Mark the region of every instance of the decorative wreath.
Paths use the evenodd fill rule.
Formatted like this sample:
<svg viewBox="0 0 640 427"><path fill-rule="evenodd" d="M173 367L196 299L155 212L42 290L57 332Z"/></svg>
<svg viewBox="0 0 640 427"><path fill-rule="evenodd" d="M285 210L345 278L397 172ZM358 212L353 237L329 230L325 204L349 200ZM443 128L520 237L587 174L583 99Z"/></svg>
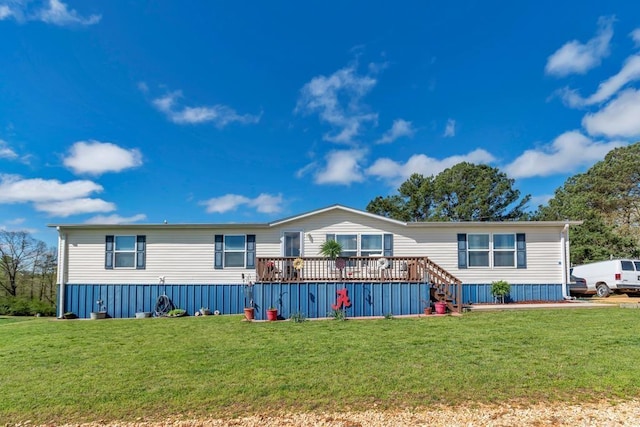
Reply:
<svg viewBox="0 0 640 427"><path fill-rule="evenodd" d="M304 264L304 262L302 258L296 258L293 262L293 267L297 270L299 270L303 268Z"/></svg>
<svg viewBox="0 0 640 427"><path fill-rule="evenodd" d="M344 258L337 258L335 261L335 267L340 270L345 268L346 266L346 262Z"/></svg>
<svg viewBox="0 0 640 427"><path fill-rule="evenodd" d="M386 258L382 257L377 260L377 264L379 269L385 269L389 267L389 262Z"/></svg>

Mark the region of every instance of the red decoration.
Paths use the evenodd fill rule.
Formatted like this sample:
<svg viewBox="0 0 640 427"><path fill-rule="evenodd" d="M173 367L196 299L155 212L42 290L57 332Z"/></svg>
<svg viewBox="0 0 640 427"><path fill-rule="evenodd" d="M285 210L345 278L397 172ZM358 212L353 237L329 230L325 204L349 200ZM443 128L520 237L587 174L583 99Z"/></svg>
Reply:
<svg viewBox="0 0 640 427"><path fill-rule="evenodd" d="M345 288L343 289L337 290L336 292L338 296L336 300L336 304L332 305L332 309L337 310L344 307L344 308L349 307L351 306L351 302L348 296L347 295L348 290Z"/></svg>

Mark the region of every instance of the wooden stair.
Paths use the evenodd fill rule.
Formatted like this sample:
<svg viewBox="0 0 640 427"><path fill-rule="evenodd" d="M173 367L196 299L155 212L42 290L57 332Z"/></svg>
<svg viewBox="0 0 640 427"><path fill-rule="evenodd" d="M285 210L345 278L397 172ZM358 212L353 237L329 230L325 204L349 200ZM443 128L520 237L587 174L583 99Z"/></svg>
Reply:
<svg viewBox="0 0 640 427"><path fill-rule="evenodd" d="M430 291L432 300L445 302L450 311L462 313L462 282L457 278L434 262L427 258L422 262L425 269L429 275L429 282L431 287Z"/></svg>

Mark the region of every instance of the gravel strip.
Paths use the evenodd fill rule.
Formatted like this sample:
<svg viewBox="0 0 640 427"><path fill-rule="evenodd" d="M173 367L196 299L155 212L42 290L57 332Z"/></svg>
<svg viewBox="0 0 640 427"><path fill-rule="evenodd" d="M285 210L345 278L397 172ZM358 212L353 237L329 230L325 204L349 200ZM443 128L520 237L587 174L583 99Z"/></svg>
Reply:
<svg viewBox="0 0 640 427"><path fill-rule="evenodd" d="M370 410L362 412L332 413L311 413L285 414L278 416L254 416L230 419L187 419L183 417L158 421L107 422L103 421L79 424L63 424L49 423L42 426L81 427L109 426L114 427L204 427L225 426L296 427L300 426L327 427L359 427L418 426L557 426L640 426L640 402L635 400L618 403L594 403L578 405L550 404L539 404L531 406L517 405L479 405L471 407L440 407L426 411L382 411ZM14 427L34 427L30 422L14 424Z"/></svg>

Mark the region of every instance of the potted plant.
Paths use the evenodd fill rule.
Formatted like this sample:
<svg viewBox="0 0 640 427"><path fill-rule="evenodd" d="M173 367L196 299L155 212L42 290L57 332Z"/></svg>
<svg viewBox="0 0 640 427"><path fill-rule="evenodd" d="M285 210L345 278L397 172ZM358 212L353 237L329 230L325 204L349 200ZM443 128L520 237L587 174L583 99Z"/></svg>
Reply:
<svg viewBox="0 0 640 427"><path fill-rule="evenodd" d="M492 282L491 287L491 293L494 298L496 302L499 301L504 304L505 298L510 292L510 285L507 281L501 280Z"/></svg>
<svg viewBox="0 0 640 427"><path fill-rule="evenodd" d="M143 307L139 307L135 314L135 318L139 319L144 318L150 318L152 315L152 313L143 310Z"/></svg>
<svg viewBox="0 0 640 427"><path fill-rule="evenodd" d="M432 310L431 301L422 299L422 301L424 305L424 314L426 315L430 315L432 314Z"/></svg>
<svg viewBox="0 0 640 427"><path fill-rule="evenodd" d="M278 316L278 311L275 307L271 306L267 309L267 320L272 321L273 321L277 320Z"/></svg>
<svg viewBox="0 0 640 427"><path fill-rule="evenodd" d="M334 260L341 254L342 250L342 245L335 240L326 240L322 245L319 252L320 254L333 260Z"/></svg>
<svg viewBox="0 0 640 427"><path fill-rule="evenodd" d="M186 310L177 308L171 310L167 313L167 317L182 317L187 315Z"/></svg>
<svg viewBox="0 0 640 427"><path fill-rule="evenodd" d="M95 302L98 306L98 311L92 312L90 314L90 318L93 320L101 319L105 319L107 314L106 310L106 306L103 303L103 301L104 300L100 299Z"/></svg>
<svg viewBox="0 0 640 427"><path fill-rule="evenodd" d="M436 301L434 305L435 307L436 314L446 314L447 309L447 305L445 301Z"/></svg>
<svg viewBox="0 0 640 427"><path fill-rule="evenodd" d="M253 296L253 282L249 281L245 282L244 289L245 297L245 301L248 301L248 305L244 309L245 320L250 321L255 318L255 312ZM243 273L242 277L244 282L245 277Z"/></svg>
<svg viewBox="0 0 640 427"><path fill-rule="evenodd" d="M343 269L345 268L346 264L343 259L336 260L341 254L343 249L341 244L335 240L327 240L321 245L319 253L320 254L334 261L335 269L336 267L339 271L342 278Z"/></svg>

